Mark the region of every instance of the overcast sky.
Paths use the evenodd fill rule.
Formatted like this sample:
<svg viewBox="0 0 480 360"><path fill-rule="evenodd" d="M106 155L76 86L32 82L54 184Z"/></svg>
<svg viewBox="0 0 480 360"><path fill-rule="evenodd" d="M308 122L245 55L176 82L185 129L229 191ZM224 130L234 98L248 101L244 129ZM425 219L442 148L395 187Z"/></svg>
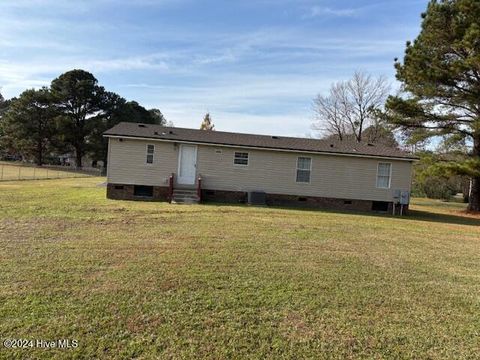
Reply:
<svg viewBox="0 0 480 360"><path fill-rule="evenodd" d="M427 0L316 0L245 0L241 1L203 0L94 0L90 1L32 0L1 0L0 6L0 85L2 94L8 98L19 95L26 88L48 85L53 78L70 69L81 68L92 72L104 87L148 107L158 107L176 126L198 127L205 112L209 111L218 130L299 136L310 134L313 117L311 103L316 94L325 92L332 82L349 78L355 70L364 70L394 80L393 58L403 56L406 41L414 39L419 32L420 14L426 9Z"/></svg>

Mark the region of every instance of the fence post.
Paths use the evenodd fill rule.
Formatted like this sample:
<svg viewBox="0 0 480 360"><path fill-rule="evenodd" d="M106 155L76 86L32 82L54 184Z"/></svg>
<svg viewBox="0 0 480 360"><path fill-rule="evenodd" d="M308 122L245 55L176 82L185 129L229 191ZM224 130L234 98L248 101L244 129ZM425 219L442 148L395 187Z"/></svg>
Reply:
<svg viewBox="0 0 480 360"><path fill-rule="evenodd" d="M48 179L48 167L46 170L46 179Z"/></svg>
<svg viewBox="0 0 480 360"><path fill-rule="evenodd" d="M35 181L36 177L36 167L34 167L33 170L33 178Z"/></svg>
<svg viewBox="0 0 480 360"><path fill-rule="evenodd" d="M4 169L4 165L2 165L1 170L1 180L3 180Z"/></svg>
<svg viewBox="0 0 480 360"><path fill-rule="evenodd" d="M18 180L22 179L21 178L21 166L19 166L18 169L19 170L18 173Z"/></svg>

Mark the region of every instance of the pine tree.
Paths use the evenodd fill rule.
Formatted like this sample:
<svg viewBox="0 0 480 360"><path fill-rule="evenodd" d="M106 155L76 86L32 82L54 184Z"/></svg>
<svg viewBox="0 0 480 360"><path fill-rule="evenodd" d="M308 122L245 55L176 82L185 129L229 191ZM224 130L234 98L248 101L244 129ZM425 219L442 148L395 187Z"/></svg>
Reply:
<svg viewBox="0 0 480 360"><path fill-rule="evenodd" d="M13 100L2 119L3 143L10 148L28 157L34 158L37 165L44 165L45 158L51 148L52 142L55 132L55 126L54 121L55 115L52 105L52 97L48 89L44 87L38 90L32 89L24 91L18 98Z"/></svg>
<svg viewBox="0 0 480 360"><path fill-rule="evenodd" d="M401 129L407 131L422 129L425 137L440 137L447 138L452 142L463 142L470 145L470 151L467 151L468 158L461 162L449 163L445 165L452 173L470 176L472 183L469 204L469 211L480 211L480 2L476 0L434 0L429 3L427 10L422 16L423 20L420 34L413 43L407 42L403 63L396 61L397 79L403 84L404 96L390 97L387 102L391 122Z"/></svg>
<svg viewBox="0 0 480 360"><path fill-rule="evenodd" d="M90 73L83 70L71 70L61 75L52 81L51 86L51 92L54 98L54 104L56 109L61 115L59 118L59 129L64 143L68 145L75 151L76 165L78 168L82 168L82 159L88 150L88 144L87 139L95 122L89 121L93 118L102 110L104 99L104 88L98 85L97 79Z"/></svg>

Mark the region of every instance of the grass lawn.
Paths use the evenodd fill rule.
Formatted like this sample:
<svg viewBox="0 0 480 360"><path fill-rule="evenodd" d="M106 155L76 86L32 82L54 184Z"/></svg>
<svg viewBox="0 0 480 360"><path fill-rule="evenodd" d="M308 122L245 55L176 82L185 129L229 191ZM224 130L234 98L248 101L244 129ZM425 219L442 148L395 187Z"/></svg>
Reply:
<svg viewBox="0 0 480 360"><path fill-rule="evenodd" d="M479 358L480 347L480 217L462 215L463 204L447 204L429 200L415 200L410 217L400 218L368 215L239 206L198 205L185 206L156 203L105 200L105 187L97 186L104 178L0 182L0 339L77 339L79 348L67 350L23 349L0 349L1 358L160 358L291 358L392 358L441 359Z"/></svg>

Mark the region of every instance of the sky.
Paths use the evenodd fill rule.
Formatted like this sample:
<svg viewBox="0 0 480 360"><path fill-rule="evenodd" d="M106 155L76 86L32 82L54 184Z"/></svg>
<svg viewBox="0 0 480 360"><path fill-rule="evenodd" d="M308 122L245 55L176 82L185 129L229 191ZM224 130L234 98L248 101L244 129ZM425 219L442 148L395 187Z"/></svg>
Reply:
<svg viewBox="0 0 480 360"><path fill-rule="evenodd" d="M24 89L47 85L62 72L77 68L92 72L103 87L148 108L159 108L168 120L177 126L198 128L205 113L210 111L216 130L296 136L314 136L312 101L317 94L325 94L333 82L349 79L355 70L366 71L376 76L385 75L396 89L394 65L394 57L403 58L406 41L417 37L420 27L420 15L426 8L428 0L246 0L240 1L196 0L0 0L0 92L7 98L18 96Z"/></svg>

